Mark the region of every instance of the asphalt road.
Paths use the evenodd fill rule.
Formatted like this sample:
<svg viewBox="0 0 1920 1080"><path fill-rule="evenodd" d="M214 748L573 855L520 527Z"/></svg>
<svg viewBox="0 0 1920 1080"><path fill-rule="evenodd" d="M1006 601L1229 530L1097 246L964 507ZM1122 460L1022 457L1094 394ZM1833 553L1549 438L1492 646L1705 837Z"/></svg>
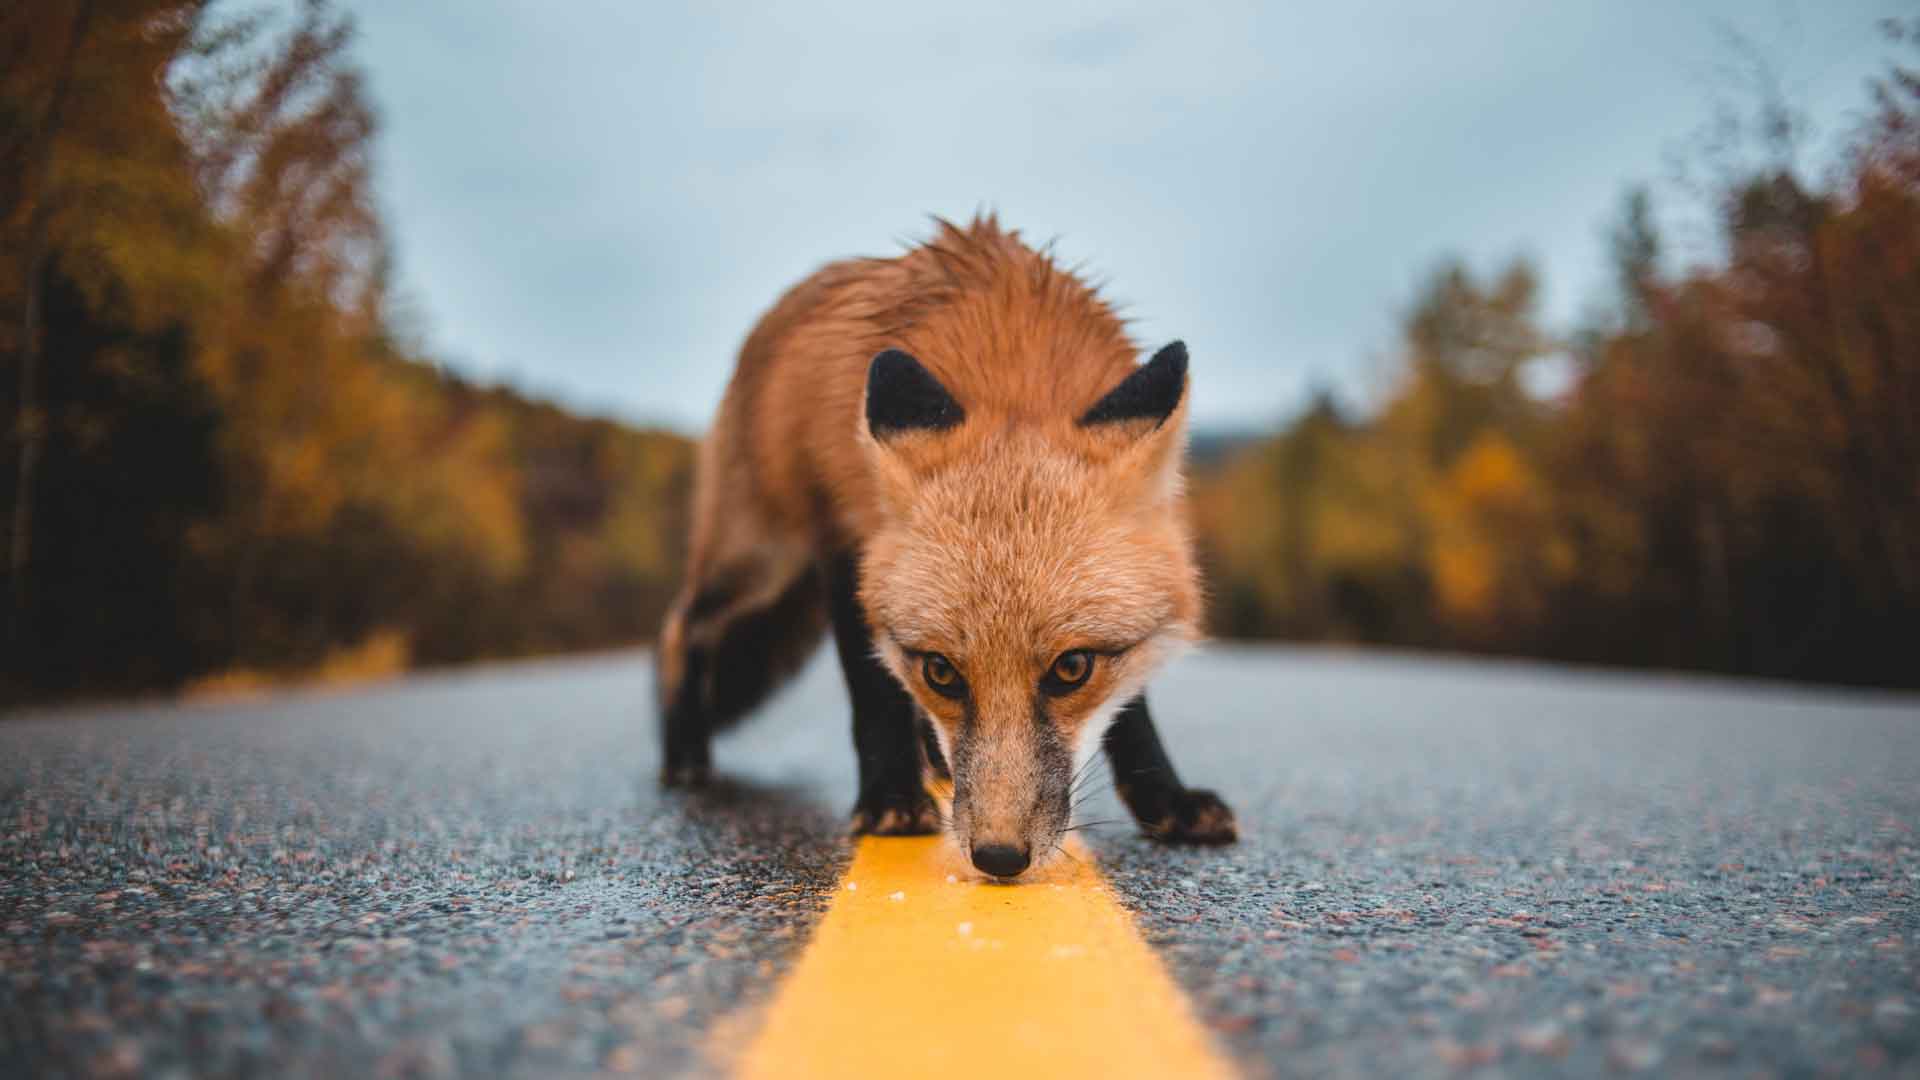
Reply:
<svg viewBox="0 0 1920 1080"><path fill-rule="evenodd" d="M144 705L25 714L0 723L0 1074L48 1076L140 1073L440 1075L698 1071L736 1048L828 898L849 851L840 831L853 792L851 751L838 673L824 661L717 753L727 784L697 797L657 789L645 658L630 654L426 676L385 687L240 705ZM1244 840L1231 850L1169 851L1113 825L1089 841L1142 928L1230 1057L1252 1074L1608 1073L1920 1074L1920 700L1527 666L1224 647L1185 661L1156 684L1155 711L1187 780L1218 788L1240 812ZM1093 818L1122 817L1109 795Z"/></svg>

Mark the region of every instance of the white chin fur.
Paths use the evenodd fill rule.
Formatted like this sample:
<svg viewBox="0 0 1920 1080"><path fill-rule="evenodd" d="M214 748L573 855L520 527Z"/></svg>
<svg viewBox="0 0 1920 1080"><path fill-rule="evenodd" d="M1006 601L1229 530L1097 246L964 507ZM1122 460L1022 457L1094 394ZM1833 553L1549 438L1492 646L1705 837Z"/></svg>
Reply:
<svg viewBox="0 0 1920 1080"><path fill-rule="evenodd" d="M1093 758L1101 749L1104 736L1112 724L1118 712L1139 691L1133 690L1112 695L1091 714L1081 730L1073 755L1074 771L1072 775L1076 778L1076 786L1085 786L1092 782L1085 777Z"/></svg>
<svg viewBox="0 0 1920 1080"><path fill-rule="evenodd" d="M948 771L949 782L943 785L937 785L937 789L934 793L934 800L940 809L944 820L952 822L952 792L954 788L952 777L954 765L953 753L948 737L940 724L928 720Z"/></svg>
<svg viewBox="0 0 1920 1080"><path fill-rule="evenodd" d="M1104 737L1120 710L1144 690L1147 675L1191 648L1194 643L1184 634L1164 633L1138 647L1149 651L1141 676L1116 689L1089 717L1079 733L1073 756L1074 772L1077 787L1090 789L1092 781L1086 778L1086 771L1092 768L1091 759L1101 750Z"/></svg>

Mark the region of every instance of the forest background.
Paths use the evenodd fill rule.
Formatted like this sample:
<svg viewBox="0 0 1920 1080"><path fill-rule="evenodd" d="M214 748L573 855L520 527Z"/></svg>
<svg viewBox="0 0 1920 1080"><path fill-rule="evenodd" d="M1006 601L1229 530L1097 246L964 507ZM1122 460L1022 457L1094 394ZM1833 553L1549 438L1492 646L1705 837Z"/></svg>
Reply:
<svg viewBox="0 0 1920 1080"><path fill-rule="evenodd" d="M239 691L287 681L354 678L417 666L638 644L651 636L678 581L693 449L686 435L595 418L456 374L401 330L372 160L378 110L352 54L353 25L325 2L303 2L290 23L193 0L66 0L10 7L0 18L0 507L6 518L0 701L171 691ZM1811 178L1791 164L1800 121L1787 101L1761 99L1722 132L1747 152L1712 157L1704 192L1719 238L1712 260L1671 271L1648 191L1628 190L1611 216L1614 296L1569 332L1541 324L1538 273L1523 260L1490 274L1442 257L1400 319L1384 394L1362 411L1325 396L1269 432L1196 435L1191 492L1219 636L1455 650L1868 685L1920 686L1920 398L1920 69L1896 65L1867 87L1869 115L1828 172ZM1565 384L1543 394L1525 374L1544 357L1562 365ZM1920 43L1920 20L1888 21L1889 37Z"/></svg>

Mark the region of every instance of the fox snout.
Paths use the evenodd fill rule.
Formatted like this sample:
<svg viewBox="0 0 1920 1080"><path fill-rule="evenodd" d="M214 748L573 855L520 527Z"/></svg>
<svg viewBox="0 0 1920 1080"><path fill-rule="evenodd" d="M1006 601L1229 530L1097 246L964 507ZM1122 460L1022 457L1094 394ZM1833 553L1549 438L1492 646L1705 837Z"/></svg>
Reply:
<svg viewBox="0 0 1920 1080"><path fill-rule="evenodd" d="M971 860L976 868L989 875L1006 878L1017 876L1031 864L1031 847L1006 844L976 844L971 847Z"/></svg>
<svg viewBox="0 0 1920 1080"><path fill-rule="evenodd" d="M1050 728L1021 724L1022 731L962 739L954 760L954 797L951 818L955 839L978 871L998 879L1013 878L1048 860L1069 822L1070 756Z"/></svg>

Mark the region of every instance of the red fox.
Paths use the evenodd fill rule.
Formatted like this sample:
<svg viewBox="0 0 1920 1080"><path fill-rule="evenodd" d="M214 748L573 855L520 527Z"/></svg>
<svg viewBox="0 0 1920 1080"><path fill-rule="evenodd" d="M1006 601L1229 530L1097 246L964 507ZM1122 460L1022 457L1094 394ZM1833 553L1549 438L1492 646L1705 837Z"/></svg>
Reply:
<svg viewBox="0 0 1920 1080"><path fill-rule="evenodd" d="M860 787L851 820L855 833L918 834L946 828L982 874L1008 880L1053 856L1070 824L1075 784L1103 746L1122 799L1147 835L1174 843L1228 843L1237 837L1233 812L1212 792L1183 786L1157 736L1143 693L1151 671L1199 634L1201 590L1182 500L1188 354L1174 341L1140 366L1122 321L1096 291L986 215L963 228L936 219L936 236L895 259L853 259L826 266L784 295L748 336L713 426L698 454L687 578L665 622L656 659L666 784L701 784L709 775L711 736L746 714L803 662L830 624L852 703ZM942 808L928 790L951 780Z"/></svg>

